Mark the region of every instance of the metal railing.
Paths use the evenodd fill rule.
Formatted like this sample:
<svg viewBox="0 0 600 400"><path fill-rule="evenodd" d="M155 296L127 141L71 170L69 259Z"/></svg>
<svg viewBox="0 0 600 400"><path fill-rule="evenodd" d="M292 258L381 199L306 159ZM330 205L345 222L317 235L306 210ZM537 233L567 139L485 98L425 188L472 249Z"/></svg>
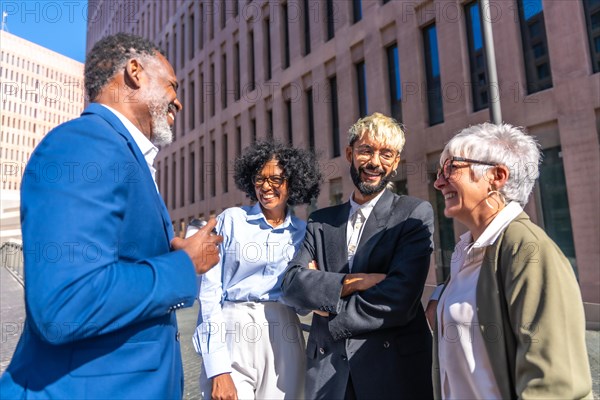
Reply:
<svg viewBox="0 0 600 400"><path fill-rule="evenodd" d="M17 243L11 242L4 242L0 248L0 262L3 268L4 267L18 280L21 285L24 285L24 270L23 249L22 245Z"/></svg>

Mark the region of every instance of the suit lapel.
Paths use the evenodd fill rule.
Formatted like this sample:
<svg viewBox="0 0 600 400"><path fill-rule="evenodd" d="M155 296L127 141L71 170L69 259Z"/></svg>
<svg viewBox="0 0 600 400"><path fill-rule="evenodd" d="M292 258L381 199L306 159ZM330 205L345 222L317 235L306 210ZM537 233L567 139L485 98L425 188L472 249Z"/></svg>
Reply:
<svg viewBox="0 0 600 400"><path fill-rule="evenodd" d="M348 261L347 246L346 240L347 238L347 225L350 208L350 203L347 202L333 210L335 213L332 223L323 225L324 234L325 256L327 268L327 272L332 272L349 273Z"/></svg>
<svg viewBox="0 0 600 400"><path fill-rule="evenodd" d="M391 210L393 205L394 195L386 189L373 209L371 214L367 221L361 236L354 258L352 272L365 272L370 255L383 232L389 220Z"/></svg>
<svg viewBox="0 0 600 400"><path fill-rule="evenodd" d="M83 111L82 115L87 114L96 114L112 126L115 131L125 139L130 150L134 156L138 164L141 173L143 184L151 186L149 189L153 194L153 199L161 214L163 222L163 227L169 243L174 235L171 221L165 204L162 198L156 189L152 176L145 159L134 139L116 115L114 115L108 108L96 103L92 103Z"/></svg>

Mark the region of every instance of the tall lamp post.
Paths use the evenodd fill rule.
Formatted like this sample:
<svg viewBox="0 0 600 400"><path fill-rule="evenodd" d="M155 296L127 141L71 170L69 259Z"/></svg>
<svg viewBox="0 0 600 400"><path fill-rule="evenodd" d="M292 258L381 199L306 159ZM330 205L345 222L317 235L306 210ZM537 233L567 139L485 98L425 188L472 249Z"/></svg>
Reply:
<svg viewBox="0 0 600 400"><path fill-rule="evenodd" d="M498 124L502 123L502 118L500 98L500 92L497 74L495 51L493 37L490 3L489 0L479 0L479 4L482 23L482 29L486 61L488 81L489 105L491 123Z"/></svg>

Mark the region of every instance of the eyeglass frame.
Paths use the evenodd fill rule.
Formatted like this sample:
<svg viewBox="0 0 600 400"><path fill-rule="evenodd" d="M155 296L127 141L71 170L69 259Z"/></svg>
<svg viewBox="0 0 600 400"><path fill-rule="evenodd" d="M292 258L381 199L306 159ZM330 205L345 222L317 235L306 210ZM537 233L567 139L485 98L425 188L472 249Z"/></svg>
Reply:
<svg viewBox="0 0 600 400"><path fill-rule="evenodd" d="M361 145L356 148L353 145L352 152L356 151L357 155L357 159L362 159L365 161L370 160L377 154L379 159L381 163L387 166L393 165L394 161L398 158L400 153L391 149L386 148L377 150L374 150L371 146L365 145ZM394 153L393 156L389 157L383 155L381 151L389 151Z"/></svg>
<svg viewBox="0 0 600 400"><path fill-rule="evenodd" d="M282 186L287 180L287 178L282 176L283 175L272 175L268 176L256 175L251 178L252 183L256 187L262 187L265 183L266 182L273 188L278 188ZM281 179L281 182L273 181L272 179L274 178Z"/></svg>
<svg viewBox="0 0 600 400"><path fill-rule="evenodd" d="M492 166L494 167L500 164L496 163L466 158L453 156L454 157L447 158L442 165L442 166L437 168L436 176L436 180L443 177L447 182L454 171L454 170L468 167L472 164L484 165L488 166ZM463 162L470 163L465 165L453 167L451 163L456 162ZM449 161L449 166L452 166L452 170L452 171L446 174L446 165Z"/></svg>

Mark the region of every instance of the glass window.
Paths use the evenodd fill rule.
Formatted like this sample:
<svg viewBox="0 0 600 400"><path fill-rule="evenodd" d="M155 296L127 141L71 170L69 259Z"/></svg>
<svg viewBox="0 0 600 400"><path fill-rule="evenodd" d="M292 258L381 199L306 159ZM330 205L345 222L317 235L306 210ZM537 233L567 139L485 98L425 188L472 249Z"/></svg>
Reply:
<svg viewBox="0 0 600 400"><path fill-rule="evenodd" d="M368 104L367 91L366 70L366 66L364 61L355 64L356 73L358 101L359 117L362 118L368 114Z"/></svg>
<svg viewBox="0 0 600 400"><path fill-rule="evenodd" d="M518 0L518 4L521 29L521 36L523 45L525 68L527 83L527 89L529 94L552 87L552 80L550 62L547 47L547 41L543 9L541 0Z"/></svg>
<svg viewBox="0 0 600 400"><path fill-rule="evenodd" d="M308 138L308 142L310 150L315 148L315 138L314 115L313 92L312 87L306 91L307 107L307 118Z"/></svg>
<svg viewBox="0 0 600 400"><path fill-rule="evenodd" d="M332 144L332 157L338 157L341 155L340 151L340 140L339 117L338 103L337 84L337 80L336 76L329 77L330 101L331 124Z"/></svg>
<svg viewBox="0 0 600 400"><path fill-rule="evenodd" d="M402 122L402 97L400 71L398 49L397 44L394 44L387 47L388 77L390 97L391 116L399 122Z"/></svg>
<svg viewBox="0 0 600 400"><path fill-rule="evenodd" d="M483 38L481 27L481 21L478 2L474 2L469 4L465 5L465 10L467 33L470 66L471 88L473 103L473 111L477 111L488 107L488 92L487 73L484 53Z"/></svg>
<svg viewBox="0 0 600 400"><path fill-rule="evenodd" d="M438 124L444 121L440 70L439 63L438 46L436 28L435 24L431 24L423 29L423 35L426 71L428 108L429 124L431 126Z"/></svg>
<svg viewBox="0 0 600 400"><path fill-rule="evenodd" d="M361 20L362 18L362 0L352 0L352 2L353 22L355 23Z"/></svg>
<svg viewBox="0 0 600 400"><path fill-rule="evenodd" d="M600 0L583 0L585 18L586 22L592 66L592 71L595 73L600 72Z"/></svg>
<svg viewBox="0 0 600 400"><path fill-rule="evenodd" d="M569 260L576 272L576 259L571 222L567 188L561 151L561 147L556 147L544 150L543 160L540 169L540 177L538 182L540 193L540 200L542 205L543 225L545 231L557 244L562 251Z"/></svg>

